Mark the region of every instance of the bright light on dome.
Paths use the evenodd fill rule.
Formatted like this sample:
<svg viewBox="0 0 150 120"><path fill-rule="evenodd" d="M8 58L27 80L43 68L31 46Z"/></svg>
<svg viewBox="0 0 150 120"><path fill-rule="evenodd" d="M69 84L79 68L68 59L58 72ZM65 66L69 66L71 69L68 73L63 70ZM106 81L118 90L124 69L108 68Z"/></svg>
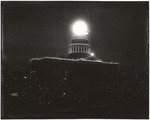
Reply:
<svg viewBox="0 0 150 120"><path fill-rule="evenodd" d="M90 53L91 56L95 56L94 53Z"/></svg>
<svg viewBox="0 0 150 120"><path fill-rule="evenodd" d="M74 34L79 36L88 34L88 29L86 23L83 21L78 21L74 23L72 27L73 32Z"/></svg>

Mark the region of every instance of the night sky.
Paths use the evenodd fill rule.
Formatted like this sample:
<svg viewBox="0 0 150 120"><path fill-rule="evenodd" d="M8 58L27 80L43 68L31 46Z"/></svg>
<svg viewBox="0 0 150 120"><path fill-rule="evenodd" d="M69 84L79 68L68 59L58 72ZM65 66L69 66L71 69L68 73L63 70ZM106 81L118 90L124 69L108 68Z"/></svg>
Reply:
<svg viewBox="0 0 150 120"><path fill-rule="evenodd" d="M14 71L21 70L19 71L26 70L30 59L35 57L52 56L56 55L59 56L68 54L68 46L71 39L71 26L76 20L80 19L85 20L88 24L90 30L89 37L91 43L92 49L98 58L99 58L106 62L113 61L127 66L140 67L144 69L148 68L148 27L149 21L148 16L149 12L148 7L148 2L107 2L40 2L42 1L34 2L6 2L6 1L2 3L2 56L3 60L7 61L10 70Z"/></svg>

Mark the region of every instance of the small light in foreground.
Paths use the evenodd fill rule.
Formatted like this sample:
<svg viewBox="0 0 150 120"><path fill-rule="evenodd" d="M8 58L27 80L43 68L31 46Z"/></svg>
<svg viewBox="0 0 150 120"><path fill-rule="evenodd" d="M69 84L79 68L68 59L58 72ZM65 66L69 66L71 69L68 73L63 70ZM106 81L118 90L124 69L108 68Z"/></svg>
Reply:
<svg viewBox="0 0 150 120"><path fill-rule="evenodd" d="M72 27L73 33L78 36L87 35L88 34L88 30L87 26L85 22L80 20L80 21L75 22Z"/></svg>
<svg viewBox="0 0 150 120"><path fill-rule="evenodd" d="M18 95L18 93L11 93L11 96L17 97Z"/></svg>
<svg viewBox="0 0 150 120"><path fill-rule="evenodd" d="M94 53L90 53L91 56L95 56Z"/></svg>

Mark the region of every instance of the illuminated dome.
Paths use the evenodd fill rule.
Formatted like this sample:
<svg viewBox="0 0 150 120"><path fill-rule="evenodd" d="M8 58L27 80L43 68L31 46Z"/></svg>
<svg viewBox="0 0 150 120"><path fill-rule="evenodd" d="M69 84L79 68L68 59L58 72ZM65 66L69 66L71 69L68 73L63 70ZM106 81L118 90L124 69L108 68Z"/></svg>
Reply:
<svg viewBox="0 0 150 120"><path fill-rule="evenodd" d="M88 36L88 28L85 22L80 20L80 21L75 22L72 27L73 35L72 40L71 38L71 42L69 46L69 58L77 59L78 58L84 58L90 56L91 51L91 47L89 43Z"/></svg>

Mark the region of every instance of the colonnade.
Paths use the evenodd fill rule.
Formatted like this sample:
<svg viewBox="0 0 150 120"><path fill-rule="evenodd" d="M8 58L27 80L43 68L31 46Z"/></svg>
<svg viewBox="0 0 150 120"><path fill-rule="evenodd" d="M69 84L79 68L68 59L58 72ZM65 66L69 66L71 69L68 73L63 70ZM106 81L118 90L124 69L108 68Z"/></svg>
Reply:
<svg viewBox="0 0 150 120"><path fill-rule="evenodd" d="M69 49L69 53L77 53L75 52L79 53L77 52L84 53L90 53L90 47L88 46L70 46Z"/></svg>

